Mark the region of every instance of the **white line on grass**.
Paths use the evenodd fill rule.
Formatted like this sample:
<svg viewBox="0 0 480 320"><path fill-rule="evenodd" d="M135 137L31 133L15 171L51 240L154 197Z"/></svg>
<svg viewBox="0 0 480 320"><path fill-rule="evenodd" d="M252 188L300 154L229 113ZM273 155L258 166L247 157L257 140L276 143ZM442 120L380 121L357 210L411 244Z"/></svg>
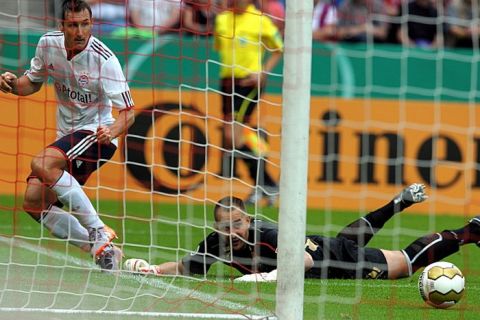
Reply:
<svg viewBox="0 0 480 320"><path fill-rule="evenodd" d="M137 281L143 285L146 284L152 287L171 290L177 295L184 296L193 297L205 303L209 304L213 303L230 310L239 310L244 313L248 312L255 315L235 315L213 314L208 314L209 318L230 319L276 319L276 317L269 315L269 311L256 308L251 306L247 306L223 299L218 299L218 297L208 294L179 287L166 282L159 278L148 278L143 276L127 273L121 273L117 275L122 278ZM28 242L15 237L11 238L0 236L0 242L53 258L62 261L67 261L78 266L93 269L99 268L93 262L70 256L53 250L49 250L38 245L33 245ZM151 316L153 315L161 317L166 316L180 318L194 318L199 314L185 313L138 312L112 311L66 310L70 313L88 313L111 314L121 314L132 313L132 315ZM33 308L0 308L0 311L24 311L37 310ZM64 309L41 309L45 312L63 313Z"/></svg>
<svg viewBox="0 0 480 320"><path fill-rule="evenodd" d="M26 309L10 308L0 307L0 312L27 312L42 313L65 314L90 314L126 316L160 317L177 318L206 319L218 318L225 319L244 319L267 320L275 319L277 317L244 315L227 315L191 313L192 314L184 313L173 313L151 312L139 312L117 311L101 311L80 310L58 309L50 309L30 308Z"/></svg>

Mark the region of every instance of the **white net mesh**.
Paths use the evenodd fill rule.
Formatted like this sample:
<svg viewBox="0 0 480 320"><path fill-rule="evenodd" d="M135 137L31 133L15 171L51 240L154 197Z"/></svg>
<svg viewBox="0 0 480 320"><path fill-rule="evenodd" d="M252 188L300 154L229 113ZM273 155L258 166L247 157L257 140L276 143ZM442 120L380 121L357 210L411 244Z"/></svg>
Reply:
<svg viewBox="0 0 480 320"><path fill-rule="evenodd" d="M461 225L477 212L479 146L476 102L478 98L478 50L449 48L431 49L374 43L371 36L356 44L315 42L313 46L311 115L307 230L308 234L334 235L349 222L387 202L406 185L415 182L427 184L429 200L393 218L375 238L370 245L394 250L403 248L420 235ZM221 97L236 96L221 90L218 73L222 63L214 50L211 37L183 36L181 27L169 33L153 37L126 29L122 36L99 34L100 38L116 53L129 80L137 110L136 121L110 162L90 177L85 189L104 221L116 230L127 258L141 258L155 264L178 260L194 251L201 240L214 231L213 204L224 195L233 195L245 199L260 192L262 199L246 209L254 218L277 221L278 190L261 187L264 168L277 183L280 175L281 65L270 72L258 104L248 123L240 127L268 141L269 151L262 156L253 178L245 161L249 154L237 148L235 161L223 135L224 120ZM89 255L50 235L22 211L22 201L32 157L55 139L55 94L50 84L35 95L18 99L11 95L0 94L0 103L6 111L0 119L0 173L0 278L0 310L5 317L38 318L52 319L52 314L62 318L156 318L274 318L275 283L234 283L232 279L240 275L238 271L218 263L203 277L184 276L146 277L124 273L118 276L101 273ZM409 316L427 318L432 314L424 309L413 278L395 282L306 280L304 318L396 318ZM21 74L29 63L40 35L56 25L51 17L58 8L48 1L1 1L0 63L1 70ZM448 316L467 319L479 310L474 306L479 269L475 267L472 247L450 258L467 276L467 293L463 307ZM393 21L405 22L407 18L402 16ZM438 17L433 23L448 21Z"/></svg>

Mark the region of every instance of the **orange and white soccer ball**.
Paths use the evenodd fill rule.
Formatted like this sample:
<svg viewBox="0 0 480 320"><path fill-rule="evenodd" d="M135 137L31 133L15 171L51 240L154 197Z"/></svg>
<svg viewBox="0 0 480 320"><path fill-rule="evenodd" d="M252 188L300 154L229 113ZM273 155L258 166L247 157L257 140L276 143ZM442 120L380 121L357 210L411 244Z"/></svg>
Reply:
<svg viewBox="0 0 480 320"><path fill-rule="evenodd" d="M448 308L456 304L462 298L465 287L465 280L462 273L454 264L447 262L436 262L427 266L420 275L418 283L420 294L426 303L436 308Z"/></svg>

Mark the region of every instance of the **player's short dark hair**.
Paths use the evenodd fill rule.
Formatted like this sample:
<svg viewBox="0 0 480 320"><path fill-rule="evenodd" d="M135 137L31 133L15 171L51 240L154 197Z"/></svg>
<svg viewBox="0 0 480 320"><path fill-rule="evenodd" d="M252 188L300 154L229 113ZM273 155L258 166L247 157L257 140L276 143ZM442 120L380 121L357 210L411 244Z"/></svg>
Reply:
<svg viewBox="0 0 480 320"><path fill-rule="evenodd" d="M232 196L226 196L218 201L215 206L214 211L215 222L216 221L218 221L218 212L221 210L225 210L238 209L243 212L245 212L245 205L242 199Z"/></svg>
<svg viewBox="0 0 480 320"><path fill-rule="evenodd" d="M62 17L61 15L62 23L65 19L65 18L67 11L74 12L80 12L86 9L89 13L91 19L92 15L92 11L91 8L89 4L83 0L64 0L62 4L62 12L61 10Z"/></svg>

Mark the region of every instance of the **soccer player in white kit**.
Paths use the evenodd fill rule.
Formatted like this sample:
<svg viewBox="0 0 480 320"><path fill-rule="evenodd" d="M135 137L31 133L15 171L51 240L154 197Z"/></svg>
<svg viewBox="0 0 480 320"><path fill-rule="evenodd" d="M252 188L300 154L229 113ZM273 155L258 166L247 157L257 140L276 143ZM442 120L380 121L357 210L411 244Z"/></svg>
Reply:
<svg viewBox="0 0 480 320"><path fill-rule="evenodd" d="M118 270L122 253L112 242L116 236L114 231L105 225L81 187L92 173L112 157L117 147L117 137L126 131L134 122L133 103L128 85L119 62L115 55L100 41L90 34L93 24L91 10L88 4L82 0L65 0L62 7L63 19L60 25L60 31L46 33L40 39L29 70L19 77L7 71L0 75L0 91L25 97L38 91L50 76L55 87L58 105L57 112L57 140L35 156L31 163L32 172L29 176L23 204L24 210L45 227L55 236L64 239L86 251L90 252L102 270ZM112 115L112 107L119 109L119 116L115 120ZM71 214L62 209L63 205L71 209Z"/></svg>

